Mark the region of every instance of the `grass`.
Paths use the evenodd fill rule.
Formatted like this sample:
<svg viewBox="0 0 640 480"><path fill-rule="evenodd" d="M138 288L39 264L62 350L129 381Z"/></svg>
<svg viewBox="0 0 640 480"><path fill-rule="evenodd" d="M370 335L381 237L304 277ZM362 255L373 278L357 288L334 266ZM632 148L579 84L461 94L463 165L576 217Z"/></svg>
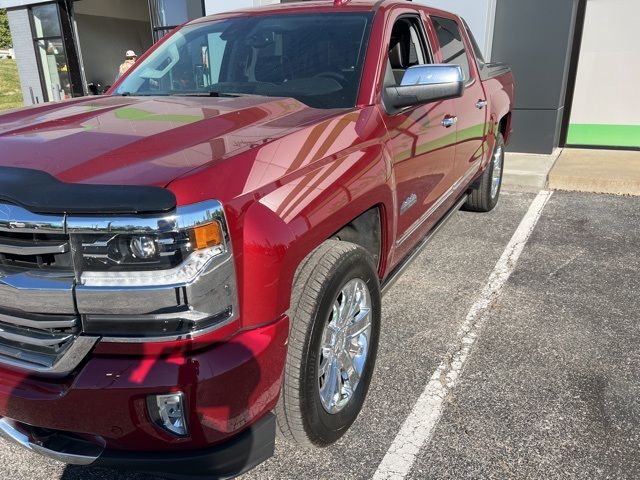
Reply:
<svg viewBox="0 0 640 480"><path fill-rule="evenodd" d="M17 69L16 60L0 59L0 111L22 107L23 105L23 101Z"/></svg>

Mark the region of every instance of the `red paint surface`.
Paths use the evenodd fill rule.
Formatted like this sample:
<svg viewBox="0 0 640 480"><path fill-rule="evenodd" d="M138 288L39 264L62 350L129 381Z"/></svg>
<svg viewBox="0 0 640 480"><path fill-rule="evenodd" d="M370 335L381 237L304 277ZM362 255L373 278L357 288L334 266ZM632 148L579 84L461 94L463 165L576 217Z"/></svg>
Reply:
<svg viewBox="0 0 640 480"><path fill-rule="evenodd" d="M350 110L316 110L292 99L256 98L172 98L92 97L28 108L0 116L0 165L41 169L67 182L166 186L176 194L179 206L214 198L223 202L229 223L239 285L240 319L216 332L193 341L146 344L99 344L88 362L73 377L55 381L33 378L4 370L0 376L0 414L31 424L104 437L112 449L197 449L233 435L273 408L277 400L286 352L287 320L282 318L289 306L293 275L302 258L357 216L375 206L381 210L383 246L379 274L383 280L466 188L465 184L426 222L402 243L397 241L464 173L477 168L479 175L488 162L500 121L509 113L513 99L513 79L508 75L481 83L472 58L474 83L461 99L419 106L390 117L381 106L381 91L390 31L397 16L417 12L422 16L436 58L441 58L428 18L431 14L452 18L450 14L407 2L385 2L380 6L374 20L357 106ZM174 439L149 423L144 402L146 394L184 390L189 408L190 439ZM268 15L272 13L372 10L373 1L353 1L337 7L324 3L289 4L227 15ZM447 137L452 132L439 126L442 117L454 110L464 129L479 127L483 134ZM413 191L420 196L416 207L405 217L399 215L400 205ZM480 112L474 106L479 98L490 100L487 109Z"/></svg>

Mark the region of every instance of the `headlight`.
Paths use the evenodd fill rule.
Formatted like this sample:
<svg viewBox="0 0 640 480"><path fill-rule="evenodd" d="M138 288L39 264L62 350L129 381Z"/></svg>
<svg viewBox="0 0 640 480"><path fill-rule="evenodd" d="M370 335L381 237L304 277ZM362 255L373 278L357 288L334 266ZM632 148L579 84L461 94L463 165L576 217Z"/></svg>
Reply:
<svg viewBox="0 0 640 480"><path fill-rule="evenodd" d="M69 217L68 229L76 251L74 261L81 276L81 284L86 286L139 285L157 286L191 282L210 260L228 250L228 235L223 211L219 202L205 202L178 208L175 214L163 217L125 218L121 217L101 218Z"/></svg>
<svg viewBox="0 0 640 480"><path fill-rule="evenodd" d="M77 237L82 247L83 271L122 271L131 270L140 271L172 269L187 260L189 256L195 252L210 248L222 247L225 243L220 222L213 222L174 232L148 234L111 233L107 234L82 234Z"/></svg>

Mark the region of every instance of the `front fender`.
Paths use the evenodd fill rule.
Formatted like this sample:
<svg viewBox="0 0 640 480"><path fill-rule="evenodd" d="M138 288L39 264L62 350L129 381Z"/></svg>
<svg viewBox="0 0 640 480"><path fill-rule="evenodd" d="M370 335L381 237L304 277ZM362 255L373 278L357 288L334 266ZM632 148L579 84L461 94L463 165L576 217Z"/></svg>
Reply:
<svg viewBox="0 0 640 480"><path fill-rule="evenodd" d="M302 260L323 242L361 214L373 207L382 208L381 218L386 218L385 212L393 205L393 197L389 182L388 169L379 142L365 148L317 163L317 167L282 185L251 205L244 216L243 229L241 279L242 290L241 301L241 312L244 327L248 328L272 321L288 310L295 272ZM385 250L383 238L383 256Z"/></svg>

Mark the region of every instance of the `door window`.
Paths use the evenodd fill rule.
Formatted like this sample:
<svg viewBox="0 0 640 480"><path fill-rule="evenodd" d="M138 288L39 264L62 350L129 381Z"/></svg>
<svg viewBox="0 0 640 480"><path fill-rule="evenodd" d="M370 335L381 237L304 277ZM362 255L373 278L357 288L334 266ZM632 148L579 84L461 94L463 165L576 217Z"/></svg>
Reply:
<svg viewBox="0 0 640 480"><path fill-rule="evenodd" d="M471 79L470 68L468 57L461 31L458 25L454 20L438 17L431 17L432 22L436 32L443 58L443 62L449 64L454 64L460 66L464 74L465 82L467 82Z"/></svg>
<svg viewBox="0 0 640 480"><path fill-rule="evenodd" d="M401 17L395 23L392 31L389 52L386 75L385 76L385 87L400 85L407 69L413 66L427 64L428 60L418 17Z"/></svg>

